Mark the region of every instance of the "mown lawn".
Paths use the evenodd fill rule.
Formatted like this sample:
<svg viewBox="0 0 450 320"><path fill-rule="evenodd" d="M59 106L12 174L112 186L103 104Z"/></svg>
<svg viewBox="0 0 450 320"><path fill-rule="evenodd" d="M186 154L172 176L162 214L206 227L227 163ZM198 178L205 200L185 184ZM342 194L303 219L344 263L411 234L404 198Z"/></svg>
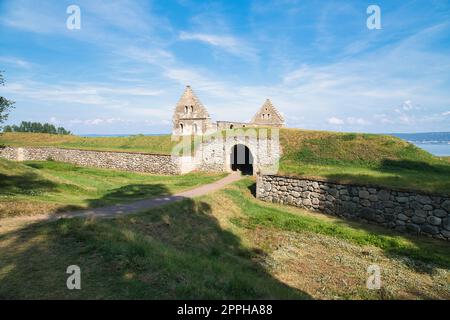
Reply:
<svg viewBox="0 0 450 320"><path fill-rule="evenodd" d="M163 176L84 167L80 167L72 164L50 161L28 161L20 163L0 159L0 217L19 215L27 215L71 210L78 208L94 207L163 195L172 194L178 191L192 188L204 184L212 182L224 176L223 174L194 173L177 176Z"/></svg>
<svg viewBox="0 0 450 320"><path fill-rule="evenodd" d="M89 220L75 219L0 229L0 298L78 298L201 299L264 299L268 298L287 299L393 299L450 299L450 253L447 242L407 236L376 227L309 212L296 208L284 207L255 200L251 192L255 182L251 179L245 179L212 194L192 200L186 200L142 213L110 220ZM82 273L82 289L70 291L66 287L66 267L73 264L79 265ZM370 264L378 264L381 270L382 286L381 290L370 290L366 288L367 269Z"/></svg>

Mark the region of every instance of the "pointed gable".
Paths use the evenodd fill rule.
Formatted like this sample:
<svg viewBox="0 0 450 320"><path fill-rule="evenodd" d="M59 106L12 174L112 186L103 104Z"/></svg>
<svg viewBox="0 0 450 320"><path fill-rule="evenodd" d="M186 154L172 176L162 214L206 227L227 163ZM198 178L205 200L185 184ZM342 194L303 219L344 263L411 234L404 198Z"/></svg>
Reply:
<svg viewBox="0 0 450 320"><path fill-rule="evenodd" d="M278 126L280 127L284 126L284 119L282 115L278 111L269 99L267 99L262 106L252 119L251 123L256 125L269 126Z"/></svg>
<svg viewBox="0 0 450 320"><path fill-rule="evenodd" d="M200 101L193 91L191 87L187 85L184 92L176 105L173 120L180 119L205 118L209 118L209 113Z"/></svg>

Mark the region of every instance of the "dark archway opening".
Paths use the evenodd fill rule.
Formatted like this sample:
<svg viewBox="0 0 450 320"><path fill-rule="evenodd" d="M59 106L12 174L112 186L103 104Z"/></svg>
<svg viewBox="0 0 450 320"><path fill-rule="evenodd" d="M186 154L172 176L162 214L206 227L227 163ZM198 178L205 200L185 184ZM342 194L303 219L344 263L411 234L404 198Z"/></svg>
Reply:
<svg viewBox="0 0 450 320"><path fill-rule="evenodd" d="M230 155L230 161L231 169L234 171L240 170L244 175L253 175L253 156L251 152L248 147L242 144L238 144L233 146L232 151Z"/></svg>

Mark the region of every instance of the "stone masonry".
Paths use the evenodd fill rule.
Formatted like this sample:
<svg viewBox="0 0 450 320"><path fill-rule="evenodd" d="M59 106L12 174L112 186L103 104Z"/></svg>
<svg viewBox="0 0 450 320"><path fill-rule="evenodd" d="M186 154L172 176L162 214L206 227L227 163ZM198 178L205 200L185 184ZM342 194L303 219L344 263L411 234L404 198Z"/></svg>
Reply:
<svg viewBox="0 0 450 320"><path fill-rule="evenodd" d="M118 152L96 151L57 148L49 147L27 147L21 148L5 147L0 150L0 157L15 161L36 160L44 161L47 160L52 160L71 163L82 166L94 167L130 171L172 175L181 173L181 164L178 158L173 158L169 155Z"/></svg>
<svg viewBox="0 0 450 320"><path fill-rule="evenodd" d="M255 127L275 127L279 128L284 126L285 122L283 117L268 98L249 122L221 121L213 123L207 110L190 86L188 85L182 95L175 107L172 120L173 124L172 133L174 136L195 135L200 135L211 134L217 131L240 128Z"/></svg>
<svg viewBox="0 0 450 320"><path fill-rule="evenodd" d="M330 182L271 175L262 175L257 178L256 197L264 201L291 205L314 211L317 211L348 218L355 218L369 223L378 224L398 231L424 235L439 239L450 240L450 196L436 195L407 191L392 190L373 186L339 184Z"/></svg>

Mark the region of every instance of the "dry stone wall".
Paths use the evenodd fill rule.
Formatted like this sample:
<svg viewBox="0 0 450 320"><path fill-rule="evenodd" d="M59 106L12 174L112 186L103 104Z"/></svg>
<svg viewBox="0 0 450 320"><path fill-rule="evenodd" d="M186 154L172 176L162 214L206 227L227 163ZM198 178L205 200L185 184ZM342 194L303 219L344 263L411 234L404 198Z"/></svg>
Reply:
<svg viewBox="0 0 450 320"><path fill-rule="evenodd" d="M82 166L94 167L130 171L172 175L181 173L181 166L180 159L173 158L169 155L118 152L96 151L47 147L27 147L21 148L5 147L0 150L0 156L7 159L16 161L33 160L52 160L71 163Z"/></svg>
<svg viewBox="0 0 450 320"><path fill-rule="evenodd" d="M265 201L296 206L306 209L349 218L355 218L370 223L378 224L402 232L421 234L440 239L450 240L450 197L441 195L435 195L393 190L372 186L340 184L321 181L270 175L263 175L257 177L257 198Z"/></svg>

